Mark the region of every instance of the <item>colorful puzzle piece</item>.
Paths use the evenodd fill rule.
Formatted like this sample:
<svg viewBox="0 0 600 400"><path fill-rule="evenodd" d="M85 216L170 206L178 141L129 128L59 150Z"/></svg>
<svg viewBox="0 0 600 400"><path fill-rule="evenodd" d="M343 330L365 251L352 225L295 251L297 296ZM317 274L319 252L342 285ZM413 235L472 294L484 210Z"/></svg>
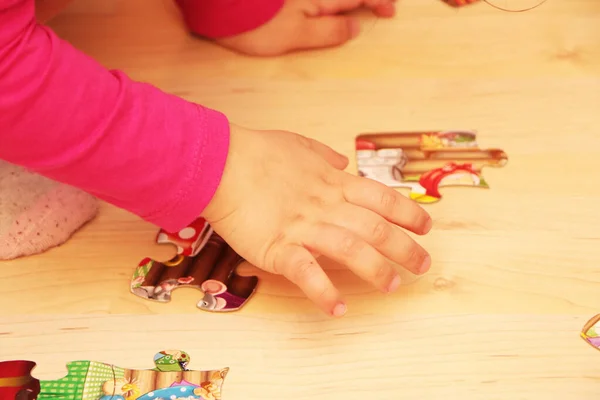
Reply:
<svg viewBox="0 0 600 400"><path fill-rule="evenodd" d="M191 287L201 290L204 294L202 299L197 305L201 310L222 312L239 310L245 304L255 291L258 284L258 278L254 276L241 276L234 271L244 260L215 233L205 220L199 219L189 226L176 233L171 233L161 230L157 237L157 243L169 243L177 246L177 255L167 262L160 262L147 258L141 261L133 275L130 287L131 293L143 298L160 302L170 302L172 291L181 287Z"/></svg>
<svg viewBox="0 0 600 400"><path fill-rule="evenodd" d="M468 131L433 131L422 132L366 134L358 136L356 140L358 175L375 180L394 188L411 188L410 198L420 203L431 203L439 201L442 197L439 189L448 186L468 186L489 188L481 173L484 166L502 167L507 163L508 158L505 152L499 149L481 150L476 142L476 132Z"/></svg>
<svg viewBox="0 0 600 400"><path fill-rule="evenodd" d="M581 333L581 337L589 344L600 351L600 313L587 322L583 328Z"/></svg>
<svg viewBox="0 0 600 400"><path fill-rule="evenodd" d="M139 370L125 369L108 364L90 361L75 361L67 364L68 374L63 378L53 381L40 381L32 377L31 373L36 364L30 361L14 361L0 362L0 400L180 400L221 400L222 384L230 368L207 371L196 371L186 369L191 357L183 351L161 351L154 357L155 369Z"/></svg>

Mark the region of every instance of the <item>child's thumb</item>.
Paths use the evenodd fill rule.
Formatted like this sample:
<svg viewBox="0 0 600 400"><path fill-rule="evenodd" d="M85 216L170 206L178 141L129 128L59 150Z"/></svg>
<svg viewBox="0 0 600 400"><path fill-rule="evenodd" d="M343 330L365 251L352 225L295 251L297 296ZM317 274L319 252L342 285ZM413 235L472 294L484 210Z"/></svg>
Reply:
<svg viewBox="0 0 600 400"><path fill-rule="evenodd" d="M360 25L359 21L353 18L341 16L322 16L307 19L302 35L298 39L298 46L304 49L331 47L341 45L357 36L360 31Z"/></svg>

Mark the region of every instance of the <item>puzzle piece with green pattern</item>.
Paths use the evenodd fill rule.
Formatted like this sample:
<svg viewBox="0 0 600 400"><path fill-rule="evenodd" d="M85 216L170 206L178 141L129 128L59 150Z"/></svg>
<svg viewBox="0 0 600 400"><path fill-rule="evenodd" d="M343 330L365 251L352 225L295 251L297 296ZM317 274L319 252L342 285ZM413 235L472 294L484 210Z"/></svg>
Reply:
<svg viewBox="0 0 600 400"><path fill-rule="evenodd" d="M108 364L92 361L75 361L67 364L68 375L60 379L49 381L40 380L40 394L37 400L115 400L114 395L115 380L124 376L124 369ZM113 385L107 385L107 382L113 382Z"/></svg>

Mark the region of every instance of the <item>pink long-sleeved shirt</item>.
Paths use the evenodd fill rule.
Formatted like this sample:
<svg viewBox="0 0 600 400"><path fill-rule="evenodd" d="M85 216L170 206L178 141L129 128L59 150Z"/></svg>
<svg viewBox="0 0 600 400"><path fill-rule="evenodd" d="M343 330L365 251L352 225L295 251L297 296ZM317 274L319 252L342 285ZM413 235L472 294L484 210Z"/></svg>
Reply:
<svg viewBox="0 0 600 400"><path fill-rule="evenodd" d="M229 122L223 114L163 92L149 84L132 81L122 71L109 71L95 61L56 36L49 28L36 23L34 0L0 0L0 158L51 178L80 188L169 231L177 231L197 218L211 199L219 183L227 157L229 140ZM212 39L252 30L271 19L281 7L283 0L176 0L190 29L196 33Z"/></svg>

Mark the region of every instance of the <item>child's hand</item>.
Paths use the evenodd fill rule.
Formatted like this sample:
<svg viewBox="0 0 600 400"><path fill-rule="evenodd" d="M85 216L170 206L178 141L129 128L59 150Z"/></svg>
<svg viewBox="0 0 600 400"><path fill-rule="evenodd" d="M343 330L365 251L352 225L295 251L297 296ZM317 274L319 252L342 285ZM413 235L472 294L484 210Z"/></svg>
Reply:
<svg viewBox="0 0 600 400"><path fill-rule="evenodd" d="M340 317L345 311L345 306L339 293L314 258L322 255L347 266L356 274L384 292L394 291L399 285L399 277L394 264L398 264L418 275L429 270L430 260L428 253L403 231L399 226L418 234L426 234L433 224L430 216L419 206L394 190L367 178L358 177L342 171L348 164L348 159L321 143L290 132L274 131L255 131L232 126L230 150L221 183L214 197L202 215L238 254L254 265L269 272L283 275L302 289L306 295L327 313Z"/></svg>
<svg viewBox="0 0 600 400"><path fill-rule="evenodd" d="M279 13L269 22L255 30L232 37L216 40L219 44L245 54L257 56L275 56L293 51L329 47L341 45L358 35L360 27L356 19L340 14L363 7L369 8L379 17L392 17L395 11L394 0L286 0L285 4Z"/></svg>

